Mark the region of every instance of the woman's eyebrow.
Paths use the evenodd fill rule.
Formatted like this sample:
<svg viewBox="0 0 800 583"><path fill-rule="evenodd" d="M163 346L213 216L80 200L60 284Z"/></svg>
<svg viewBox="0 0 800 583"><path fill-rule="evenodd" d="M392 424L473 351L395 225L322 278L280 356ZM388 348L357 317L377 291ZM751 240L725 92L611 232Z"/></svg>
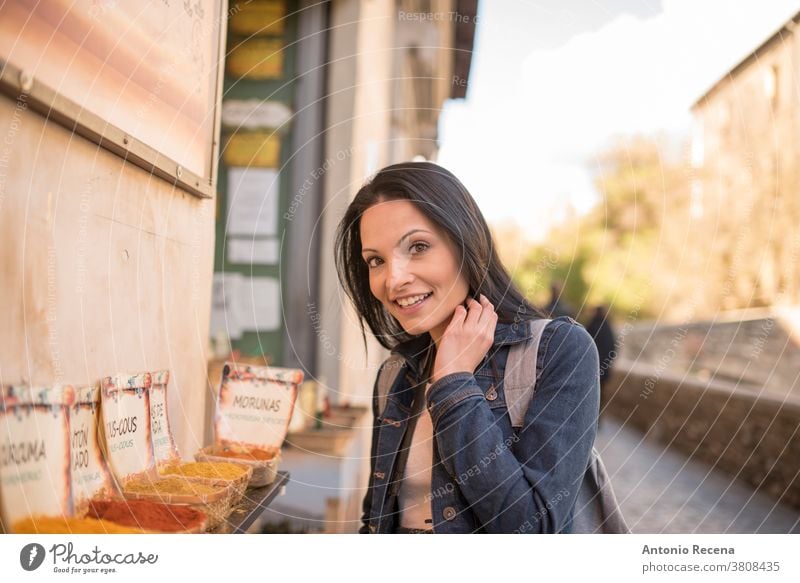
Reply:
<svg viewBox="0 0 800 583"><path fill-rule="evenodd" d="M407 238L415 233L419 232L423 232L433 234L429 231L424 229L412 229L401 237L397 242L395 246L398 246ZM362 248L362 253L368 251L378 252L377 250L370 248Z"/></svg>

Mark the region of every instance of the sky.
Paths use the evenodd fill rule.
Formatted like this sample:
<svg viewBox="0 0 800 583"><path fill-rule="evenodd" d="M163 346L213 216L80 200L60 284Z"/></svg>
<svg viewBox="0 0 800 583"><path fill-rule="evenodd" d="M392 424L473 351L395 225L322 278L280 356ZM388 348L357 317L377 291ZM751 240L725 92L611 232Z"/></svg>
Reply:
<svg viewBox="0 0 800 583"><path fill-rule="evenodd" d="M517 224L530 241L542 240L550 227L566 219L569 207L582 214L596 204L598 197L593 181L596 155L622 136L638 134L664 134L678 138L691 135L691 105L719 79L800 10L799 0L481 0L467 99L447 101L440 120L441 148L437 162L454 172L470 190L490 223L497 225Z"/></svg>

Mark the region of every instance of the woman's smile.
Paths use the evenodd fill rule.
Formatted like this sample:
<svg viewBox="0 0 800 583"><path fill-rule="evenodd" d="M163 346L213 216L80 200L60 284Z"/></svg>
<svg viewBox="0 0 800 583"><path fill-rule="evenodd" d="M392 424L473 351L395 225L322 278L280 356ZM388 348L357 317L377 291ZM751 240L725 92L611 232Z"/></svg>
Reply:
<svg viewBox="0 0 800 583"><path fill-rule="evenodd" d="M399 299L394 302L402 313L407 315L415 313L421 310L426 303L428 299L432 296L432 292L424 294L420 294Z"/></svg>

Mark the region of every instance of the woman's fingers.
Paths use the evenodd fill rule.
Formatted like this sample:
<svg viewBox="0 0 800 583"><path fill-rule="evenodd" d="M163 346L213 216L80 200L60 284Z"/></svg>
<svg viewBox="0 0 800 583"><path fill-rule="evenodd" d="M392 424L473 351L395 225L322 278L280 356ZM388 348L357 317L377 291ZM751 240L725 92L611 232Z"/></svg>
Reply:
<svg viewBox="0 0 800 583"><path fill-rule="evenodd" d="M467 301L469 310L463 323L465 331L474 341L483 336L483 341L493 342L495 329L497 320L497 315L493 306L485 296L480 294L480 302L470 298Z"/></svg>
<svg viewBox="0 0 800 583"><path fill-rule="evenodd" d="M450 323L449 323L445 332L459 330L463 327L465 319L467 315L467 311L463 306L459 305L455 309L452 317Z"/></svg>
<svg viewBox="0 0 800 583"><path fill-rule="evenodd" d="M467 301L468 311L465 323L477 323L483 310L483 305L472 298L468 298Z"/></svg>

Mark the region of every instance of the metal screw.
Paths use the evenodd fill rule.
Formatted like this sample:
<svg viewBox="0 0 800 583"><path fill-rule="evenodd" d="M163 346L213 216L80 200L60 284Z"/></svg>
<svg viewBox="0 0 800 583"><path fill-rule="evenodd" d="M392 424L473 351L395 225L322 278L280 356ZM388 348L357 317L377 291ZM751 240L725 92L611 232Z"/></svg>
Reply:
<svg viewBox="0 0 800 583"><path fill-rule="evenodd" d="M177 178L181 178L182 174L182 168L179 164L176 169L176 174Z"/></svg>
<svg viewBox="0 0 800 583"><path fill-rule="evenodd" d="M23 92L28 93L32 89L33 83L33 77L29 73L25 71L21 71L19 75L19 83L21 88Z"/></svg>
<svg viewBox="0 0 800 583"><path fill-rule="evenodd" d="M129 138L126 134L123 138L123 143L124 145L128 145L129 143Z"/></svg>

